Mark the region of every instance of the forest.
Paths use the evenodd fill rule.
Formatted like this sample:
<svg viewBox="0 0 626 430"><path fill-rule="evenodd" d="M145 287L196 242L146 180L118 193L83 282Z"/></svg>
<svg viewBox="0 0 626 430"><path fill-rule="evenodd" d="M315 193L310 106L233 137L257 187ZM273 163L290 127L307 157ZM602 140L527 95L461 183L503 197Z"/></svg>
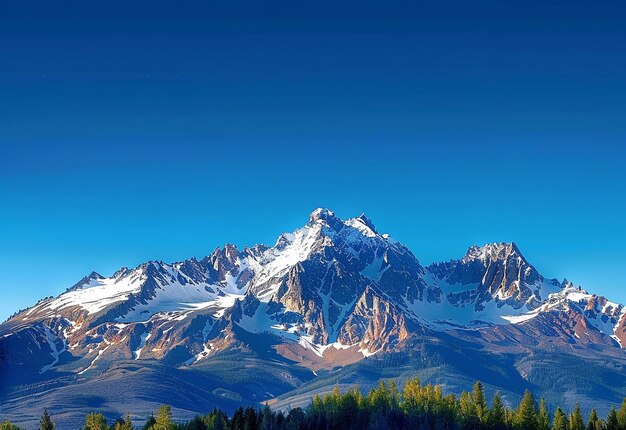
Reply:
<svg viewBox="0 0 626 430"><path fill-rule="evenodd" d="M441 386L421 385L419 379L411 379L400 390L393 381L383 382L365 394L357 387L342 393L337 387L329 395L315 396L306 408L295 408L285 412L273 410L268 406L258 409L251 407L237 409L231 416L218 409L184 422L176 420L169 405L163 405L144 422L136 423L128 415L109 423L103 414L94 412L87 415L82 430L276 430L389 429L450 430L626 430L626 398L618 410L614 406L606 417L600 417L593 408L586 417L577 403L570 412L559 407L550 412L543 399L537 400L529 390L525 392L518 405L510 407L497 392L488 403L481 382L476 382L471 392L464 392L459 396L452 394L444 395ZM54 430L56 426L48 412L44 410L39 423L39 430ZM19 426L4 420L0 425L0 430L21 430Z"/></svg>

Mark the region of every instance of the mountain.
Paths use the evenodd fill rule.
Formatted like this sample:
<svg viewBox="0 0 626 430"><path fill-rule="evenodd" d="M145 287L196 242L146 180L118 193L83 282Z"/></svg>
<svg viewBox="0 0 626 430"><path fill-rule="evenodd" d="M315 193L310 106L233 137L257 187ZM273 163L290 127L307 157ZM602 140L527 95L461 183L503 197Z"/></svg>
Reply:
<svg viewBox="0 0 626 430"><path fill-rule="evenodd" d="M93 272L58 296L46 298L0 325L1 416L33 428L43 404L66 426L75 425L85 411L97 408L114 417L129 411L143 418L160 403L170 403L181 418L218 406L229 410L242 403L257 404L265 400L286 408L307 401L312 393L328 390L330 385L373 384L383 377L404 378L417 375L455 391L466 389L476 378L485 382L488 390L501 390L511 402L528 386L555 402L616 403L626 395L626 309L622 305L586 291L566 280L546 279L527 261L514 242L472 246L461 259L423 266L406 246L379 231L365 215L343 221L328 209L313 210L306 225L296 231L282 234L273 246L258 245L240 250L232 244L214 250L208 257L169 264L154 260L130 269L124 267L109 277Z"/></svg>

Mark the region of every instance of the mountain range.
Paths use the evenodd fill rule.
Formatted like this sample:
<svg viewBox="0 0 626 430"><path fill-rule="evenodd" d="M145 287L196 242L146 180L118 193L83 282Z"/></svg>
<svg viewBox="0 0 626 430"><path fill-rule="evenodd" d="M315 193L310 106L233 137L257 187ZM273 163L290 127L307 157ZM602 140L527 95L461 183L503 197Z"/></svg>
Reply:
<svg viewBox="0 0 626 430"><path fill-rule="evenodd" d="M229 411L242 404L258 405L264 402L285 409L306 404L313 394L358 384L367 387L386 377L401 380L416 376L456 393L480 379L490 392L499 391L513 404L526 387L544 396L549 403L574 404L605 410L626 397L626 310L623 305L563 280L545 278L528 262L514 242L471 246L462 258L424 266L404 244L379 231L365 215L343 220L327 209L314 209L304 227L281 235L273 246L258 245L241 249L229 244L205 257L170 264L154 260L132 268L122 268L109 277L93 272L56 297L49 297L19 312L0 325L0 416L32 429L45 406L62 427L78 426L86 411L98 410L113 418L128 412L143 419L161 403L171 404L177 416L186 417L218 406Z"/></svg>

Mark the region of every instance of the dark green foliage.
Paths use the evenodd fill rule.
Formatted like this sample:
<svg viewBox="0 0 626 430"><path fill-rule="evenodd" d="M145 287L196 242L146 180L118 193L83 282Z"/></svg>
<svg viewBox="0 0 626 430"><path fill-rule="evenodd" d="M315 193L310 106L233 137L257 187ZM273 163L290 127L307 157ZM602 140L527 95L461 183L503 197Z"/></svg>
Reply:
<svg viewBox="0 0 626 430"><path fill-rule="evenodd" d="M607 419L605 427L606 430L618 430L618 416L615 407L612 407L607 417Z"/></svg>
<svg viewBox="0 0 626 430"><path fill-rule="evenodd" d="M0 423L0 430L22 430L21 428L16 425L13 424L8 421L4 421Z"/></svg>
<svg viewBox="0 0 626 430"><path fill-rule="evenodd" d="M502 401L500 394L496 392L494 396L492 404L492 408L488 411L487 416L487 428L493 430L503 430L508 428L507 417L507 411Z"/></svg>
<svg viewBox="0 0 626 430"><path fill-rule="evenodd" d="M625 398L620 408L617 412L617 426L619 430L626 430L626 400Z"/></svg>
<svg viewBox="0 0 626 430"><path fill-rule="evenodd" d="M54 424L51 419L50 415L48 414L47 410L44 410L44 412L40 420L40 430L53 430L54 428Z"/></svg>
<svg viewBox="0 0 626 430"><path fill-rule="evenodd" d="M197 416L186 423L176 425L176 430L228 430L230 427L228 416L223 412L215 408L212 412L204 416Z"/></svg>
<svg viewBox="0 0 626 430"><path fill-rule="evenodd" d="M156 423L156 419L153 414L150 417L142 428L142 430L152 430Z"/></svg>
<svg viewBox="0 0 626 430"><path fill-rule="evenodd" d="M550 430L550 418L548 410L546 404L545 400L542 398L540 402L539 410L537 416L537 430Z"/></svg>
<svg viewBox="0 0 626 430"><path fill-rule="evenodd" d="M588 421L587 425L586 430L602 430L603 424L601 420L599 418L595 409L592 409L589 415Z"/></svg>
<svg viewBox="0 0 626 430"><path fill-rule="evenodd" d="M85 427L84 425L83 430L109 430L104 415L97 413L91 413L87 415L85 422Z"/></svg>
<svg viewBox="0 0 626 430"><path fill-rule="evenodd" d="M585 430L585 426L583 417L580 408L579 404L577 403L573 412L570 414L569 425L570 430Z"/></svg>
<svg viewBox="0 0 626 430"><path fill-rule="evenodd" d="M172 430L176 427L173 422L172 417L171 407L167 405L163 405L158 409L156 420L153 427L153 430Z"/></svg>
<svg viewBox="0 0 626 430"><path fill-rule="evenodd" d="M478 381L471 392L463 392L458 398L454 395L443 395L442 387L431 385L422 386L418 378L408 381L400 392L394 382L382 382L364 396L357 387L342 393L337 387L329 394L323 396L315 395L307 409L295 408L286 413L271 410L269 405L257 410L251 407L237 409L231 418L217 408L205 416L198 416L184 423L175 423L170 406L164 405L143 425L142 430L366 430L372 429L389 430L411 429L422 430L626 430L626 400L617 411L614 407L607 417L606 422L599 418L595 410L590 411L586 426L584 418L578 403L569 416L560 408L556 408L552 421L544 398L538 405L531 393L527 390L516 409L507 407L498 392L494 395L491 407L487 403L483 385ZM120 418L109 428L103 414L93 413L87 416L83 430L134 430L130 417ZM45 411L40 424L40 430L53 430L54 425ZM16 426L6 421L0 424L0 430L22 430Z"/></svg>
<svg viewBox="0 0 626 430"><path fill-rule="evenodd" d="M536 401L530 391L526 390L522 399L515 413L514 420L514 428L517 430L535 430L537 427L537 419L538 413Z"/></svg>
<svg viewBox="0 0 626 430"><path fill-rule="evenodd" d="M118 419L113 427L113 430L134 430L131 419L129 415L127 415L125 419L119 418Z"/></svg>
<svg viewBox="0 0 626 430"><path fill-rule="evenodd" d="M459 399L459 409L461 422L466 429L477 429L480 423L475 404L472 394L468 392L463 392Z"/></svg>
<svg viewBox="0 0 626 430"><path fill-rule="evenodd" d="M444 396L441 387L430 385L422 386L419 379L411 379L400 392L393 382L382 382L364 396L357 387L342 393L338 388L323 396L315 395L307 409L297 408L289 411L286 416L279 412L274 412L267 406L260 410L239 408L231 418L216 410L204 417L198 417L184 424L177 425L176 430L327 430L335 429L350 430L388 429L447 430L623 430L619 426L619 412L614 410L606 420L615 423L613 429L603 423L594 410L590 412L588 426L584 426L584 417L578 405L569 416L558 407L552 420L544 398L538 405L531 393L526 391L518 406L513 409L506 407L498 392L494 396L491 407L487 404L482 383L476 383L472 392L464 392L458 398L453 395Z"/></svg>
<svg viewBox="0 0 626 430"><path fill-rule="evenodd" d="M553 424L553 430L568 430L569 427L567 418L565 414L561 409L562 408L557 408L554 415Z"/></svg>
<svg viewBox="0 0 626 430"><path fill-rule="evenodd" d="M483 425L487 423L488 415L488 408L483 389L482 383L479 381L477 381L474 386L473 391L473 398L475 407L478 420Z"/></svg>

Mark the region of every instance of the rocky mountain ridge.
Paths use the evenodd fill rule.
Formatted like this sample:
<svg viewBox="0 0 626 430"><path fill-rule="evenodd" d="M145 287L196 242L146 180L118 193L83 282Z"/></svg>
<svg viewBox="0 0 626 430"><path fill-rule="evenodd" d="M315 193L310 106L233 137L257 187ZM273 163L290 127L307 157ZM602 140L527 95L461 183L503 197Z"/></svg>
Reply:
<svg viewBox="0 0 626 430"><path fill-rule="evenodd" d="M424 267L406 246L379 231L365 215L343 221L328 209L313 210L306 225L291 233L283 233L272 247L260 245L240 250L232 244L219 248L206 257L170 264L151 260L132 269L122 268L109 278L93 272L60 295L42 300L0 325L0 348L5 352L1 368L6 384L19 386L64 375L74 378L92 378L106 373L113 363L158 361L176 368L200 368L230 351L248 350L316 372L348 365L372 356L409 351L425 339L471 339L485 349L520 351L539 347L545 349L580 347L587 351L609 351L616 355L626 343L626 311L623 306L565 281L545 278L528 262L514 243L496 243L470 247L463 258ZM289 379L296 387L305 380Z"/></svg>

